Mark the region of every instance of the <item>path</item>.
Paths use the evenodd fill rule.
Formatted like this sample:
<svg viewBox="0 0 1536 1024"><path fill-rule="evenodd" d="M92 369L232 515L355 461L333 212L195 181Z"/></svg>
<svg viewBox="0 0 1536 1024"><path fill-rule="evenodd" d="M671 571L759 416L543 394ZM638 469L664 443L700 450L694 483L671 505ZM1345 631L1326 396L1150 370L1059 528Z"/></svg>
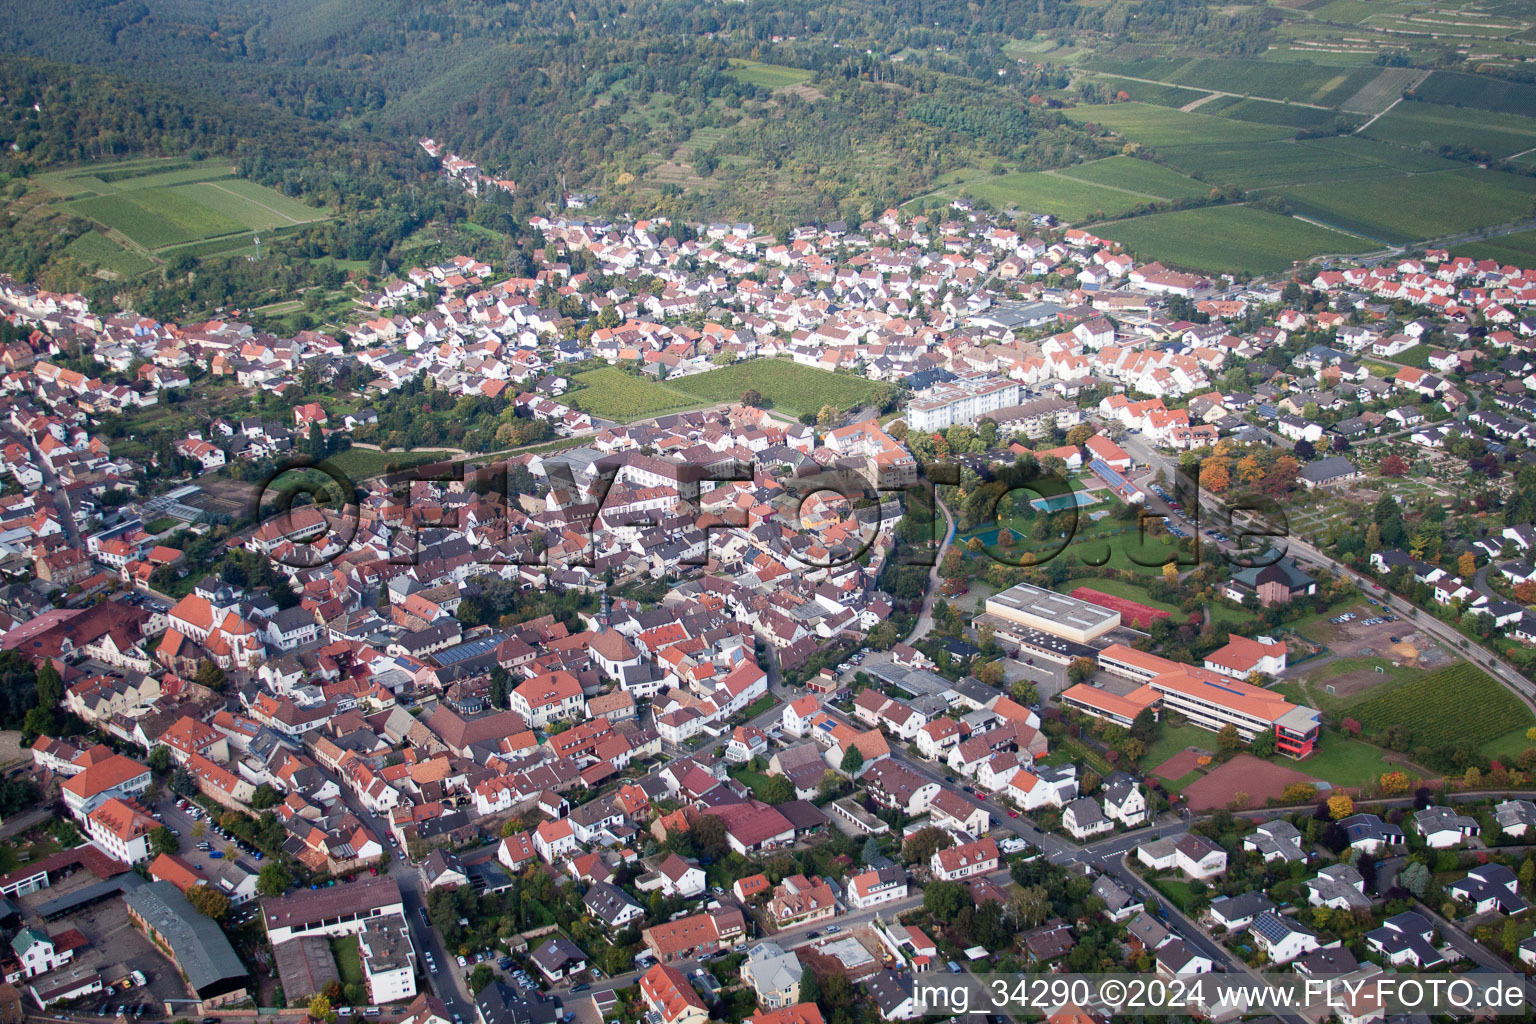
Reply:
<svg viewBox="0 0 1536 1024"><path fill-rule="evenodd" d="M1306 102L1280 100L1269 97L1207 89L1203 87L1121 74L1103 73L1108 77L1149 84L1154 84L1167 87L1186 89L1194 91L1207 91L1211 93L1206 100L1219 96L1229 96L1287 106L1304 107L1332 112L1335 108Z"/></svg>
<svg viewBox="0 0 1536 1024"><path fill-rule="evenodd" d="M1201 106L1208 103L1223 94L1213 92L1207 95L1189 103L1179 108L1180 112L1194 112Z"/></svg>
<svg viewBox="0 0 1536 1024"><path fill-rule="evenodd" d="M259 200L241 194L225 187L216 182L201 182L206 185L238 199L248 202L265 210L291 225L306 223L265 204Z"/></svg>
<svg viewBox="0 0 1536 1024"><path fill-rule="evenodd" d="M955 535L955 526L950 510L935 496L935 502L944 516L946 523L946 535L937 552L933 566L929 574L927 587L921 611L913 630L905 641L909 646L925 636L932 626L932 611L940 589L939 571L945 554Z"/></svg>
<svg viewBox="0 0 1536 1024"><path fill-rule="evenodd" d="M1163 202L1167 201L1167 197L1098 182L1092 182L1070 176L1061 172L1065 169L1059 168L1042 172L1048 175L1057 177L1076 184L1087 184L1149 200Z"/></svg>

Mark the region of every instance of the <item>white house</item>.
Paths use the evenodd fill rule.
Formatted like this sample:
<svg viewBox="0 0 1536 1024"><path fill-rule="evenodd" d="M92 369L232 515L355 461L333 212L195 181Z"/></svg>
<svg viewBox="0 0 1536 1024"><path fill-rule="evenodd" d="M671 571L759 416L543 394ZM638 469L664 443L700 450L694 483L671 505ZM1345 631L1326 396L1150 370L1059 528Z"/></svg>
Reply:
<svg viewBox="0 0 1536 1024"><path fill-rule="evenodd" d="M1145 797L1136 781L1126 773L1114 772L1105 780L1103 787L1103 809L1105 816L1127 827L1134 827L1145 823L1148 819L1148 810Z"/></svg>
<svg viewBox="0 0 1536 1024"><path fill-rule="evenodd" d="M1254 920L1248 932L1258 947L1265 952L1270 962L1274 964L1285 964L1298 957L1317 950L1320 946L1317 936L1294 920L1271 911L1266 911Z"/></svg>
<svg viewBox="0 0 1536 1024"><path fill-rule="evenodd" d="M1414 815L1414 829L1431 848L1444 849L1458 846L1468 839L1480 834L1481 828L1476 819L1457 813L1448 807L1436 805L1417 811Z"/></svg>

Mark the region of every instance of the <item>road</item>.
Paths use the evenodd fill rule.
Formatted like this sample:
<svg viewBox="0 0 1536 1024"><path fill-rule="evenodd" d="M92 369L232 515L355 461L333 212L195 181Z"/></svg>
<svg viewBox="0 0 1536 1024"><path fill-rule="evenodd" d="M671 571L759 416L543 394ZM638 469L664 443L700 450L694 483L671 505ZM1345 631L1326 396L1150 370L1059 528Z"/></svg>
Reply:
<svg viewBox="0 0 1536 1024"><path fill-rule="evenodd" d="M936 553L934 564L929 574L927 589L921 610L914 628L905 642L909 645L924 637L931 630L933 622L932 614L935 602L939 599L940 582L939 571L945 555L955 535L955 526L953 516L944 503L935 497L935 503L943 515L946 523L946 534Z"/></svg>
<svg viewBox="0 0 1536 1024"><path fill-rule="evenodd" d="M83 551L83 545L68 494L42 454L35 440L28 439L36 465L43 479L43 490L50 496L62 520L61 524L72 548Z"/></svg>

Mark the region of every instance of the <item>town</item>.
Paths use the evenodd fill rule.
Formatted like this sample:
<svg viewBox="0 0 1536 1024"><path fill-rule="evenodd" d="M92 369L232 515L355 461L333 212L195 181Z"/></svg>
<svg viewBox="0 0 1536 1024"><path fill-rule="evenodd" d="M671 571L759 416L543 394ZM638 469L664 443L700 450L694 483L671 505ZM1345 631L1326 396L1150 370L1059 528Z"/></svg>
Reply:
<svg viewBox="0 0 1536 1024"><path fill-rule="evenodd" d="M1254 281L1182 273L1050 218L1002 217L957 198L941 218L899 211L770 233L752 224L583 219L578 201L531 220L537 272L523 278L468 255L370 278L343 330L260 331L233 309L195 323L165 322L1 279L0 667L3 1020L369 1020L426 1024L835 1024L924 1016L916 984L923 972L1372 977L1400 972L1536 971L1536 498L1536 271L1435 249L1316 263ZM472 190L517 188L450 154L441 171ZM1107 1022L1111 1006L1065 1004L1052 1024ZM1251 1008L1222 1002L1199 1015L1235 1021ZM1367 999L1340 1020L1384 1020Z"/></svg>

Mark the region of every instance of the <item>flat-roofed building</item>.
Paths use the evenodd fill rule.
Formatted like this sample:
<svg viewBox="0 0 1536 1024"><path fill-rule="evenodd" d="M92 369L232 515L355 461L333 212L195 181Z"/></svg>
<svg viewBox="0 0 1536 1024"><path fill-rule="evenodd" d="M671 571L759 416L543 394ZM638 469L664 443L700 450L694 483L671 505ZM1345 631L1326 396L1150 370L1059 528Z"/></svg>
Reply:
<svg viewBox="0 0 1536 1024"><path fill-rule="evenodd" d="M290 895L262 901L262 915L269 939L274 944L303 935L325 935L335 937L356 934L380 918L404 916L404 904L397 881L388 875L316 890L301 890Z"/></svg>
<svg viewBox="0 0 1536 1024"><path fill-rule="evenodd" d="M1086 644L1120 626L1122 617L1119 612L1062 595L1026 583L1022 583L988 598L985 605L985 613L1015 624L1047 633L1081 644Z"/></svg>

